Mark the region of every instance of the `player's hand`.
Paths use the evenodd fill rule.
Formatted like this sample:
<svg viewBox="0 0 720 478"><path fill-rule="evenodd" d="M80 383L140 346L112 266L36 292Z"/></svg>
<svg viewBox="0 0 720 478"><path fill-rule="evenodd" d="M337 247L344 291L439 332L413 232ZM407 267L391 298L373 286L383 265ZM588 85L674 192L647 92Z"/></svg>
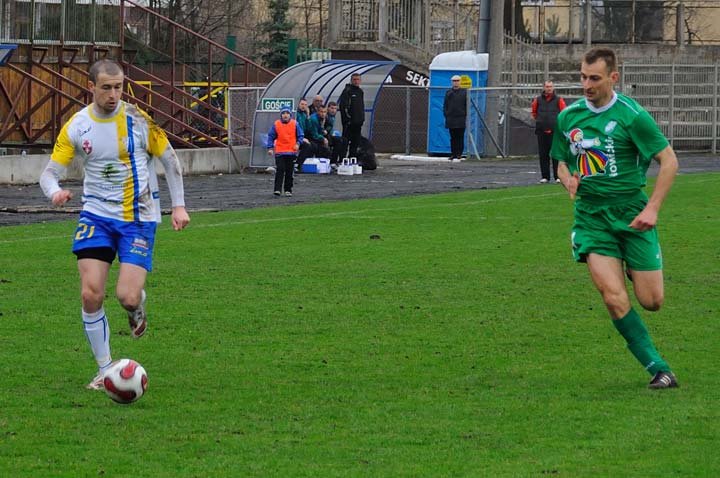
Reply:
<svg viewBox="0 0 720 478"><path fill-rule="evenodd" d="M576 171L574 174L567 177L562 181L563 185L569 193L570 199L575 199L576 194L579 186L580 180L579 174Z"/></svg>
<svg viewBox="0 0 720 478"><path fill-rule="evenodd" d="M268 149L267 153L269 156L273 156L274 152L273 149Z"/></svg>
<svg viewBox="0 0 720 478"><path fill-rule="evenodd" d="M641 212L628 226L639 231L646 231L652 229L657 223L658 212L653 208L646 206Z"/></svg>
<svg viewBox="0 0 720 478"><path fill-rule="evenodd" d="M174 230L179 231L183 229L187 226L190 221L190 218L184 206L177 206L172 208L172 224Z"/></svg>
<svg viewBox="0 0 720 478"><path fill-rule="evenodd" d="M68 190L62 189L53 194L51 200L54 206L60 206L64 204L69 201L73 197L73 193Z"/></svg>
<svg viewBox="0 0 720 478"><path fill-rule="evenodd" d="M293 147L293 151L296 152L300 151L299 150L299 144L296 143Z"/></svg>

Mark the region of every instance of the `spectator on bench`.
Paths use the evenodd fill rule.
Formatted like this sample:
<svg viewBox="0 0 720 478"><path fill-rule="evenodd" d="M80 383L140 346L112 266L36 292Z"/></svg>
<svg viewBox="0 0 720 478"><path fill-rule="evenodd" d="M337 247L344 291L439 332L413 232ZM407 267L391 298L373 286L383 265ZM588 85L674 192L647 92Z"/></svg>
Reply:
<svg viewBox="0 0 720 478"><path fill-rule="evenodd" d="M317 112L319 107L324 105L324 100L322 96L318 94L313 99L313 101L309 108L309 109L311 115Z"/></svg>
<svg viewBox="0 0 720 478"><path fill-rule="evenodd" d="M307 158L315 156L329 158L330 156L330 151L328 147L328 142L324 135L325 129L327 111L324 106L320 106L317 113L311 115L308 121L308 129L304 132L305 140L309 141L301 148L300 153L297 159L297 165L298 171L302 171L302 166Z"/></svg>
<svg viewBox="0 0 720 478"><path fill-rule="evenodd" d="M328 125L327 114L327 107L320 105L315 113L310 116L310 124L308 136L311 142L313 149L313 155L320 157L329 158L331 154L329 147L329 141L327 137L327 129Z"/></svg>
<svg viewBox="0 0 720 478"><path fill-rule="evenodd" d="M327 106L327 116L325 137L328 139L330 151L331 151L330 160L331 164L339 164L341 158L347 149L347 146L341 135L335 135L336 117L338 106L336 102L330 101Z"/></svg>
<svg viewBox="0 0 720 478"><path fill-rule="evenodd" d="M297 171L299 172L304 159L312 155L311 144L308 138L308 132L310 128L309 118L310 116L307 99L303 98L299 100L299 101L295 119L303 132L304 138L300 145L297 160Z"/></svg>

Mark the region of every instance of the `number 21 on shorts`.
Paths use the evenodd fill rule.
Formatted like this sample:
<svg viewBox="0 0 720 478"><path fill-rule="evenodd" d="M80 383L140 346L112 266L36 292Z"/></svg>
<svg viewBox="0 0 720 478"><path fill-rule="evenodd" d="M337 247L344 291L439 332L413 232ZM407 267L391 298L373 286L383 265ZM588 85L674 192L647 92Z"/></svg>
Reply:
<svg viewBox="0 0 720 478"><path fill-rule="evenodd" d="M80 240L87 239L91 238L94 234L95 230L95 226L93 225L88 226L88 225L81 222L76 230L75 240Z"/></svg>

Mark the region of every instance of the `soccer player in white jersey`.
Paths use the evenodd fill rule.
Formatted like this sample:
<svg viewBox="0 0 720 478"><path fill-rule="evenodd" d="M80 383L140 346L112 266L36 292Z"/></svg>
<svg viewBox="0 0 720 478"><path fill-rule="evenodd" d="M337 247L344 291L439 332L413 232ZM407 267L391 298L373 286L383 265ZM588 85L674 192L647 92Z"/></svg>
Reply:
<svg viewBox="0 0 720 478"><path fill-rule="evenodd" d="M145 333L147 322L144 305L146 297L144 288L147 274L152 268L152 255L156 228L160 218L159 195L153 157L159 158L164 167L172 203L172 225L177 232L186 227L190 220L184 204L184 192L181 165L163 130L145 113L134 106L121 100L124 78L122 68L115 61L104 59L93 64L89 71L89 87L93 93L93 102L70 118L60 131L50 160L40 178L41 189L54 205L62 205L72 199L72 192L61 188L58 181L76 156L84 163L83 206L71 249L76 256L81 282L82 317L86 335L98 366L98 373L86 387L92 389L103 389L103 373L111 363L108 322L103 305L106 283L110 267L116 255L120 264L116 292L119 302L127 312L132 336L137 339Z"/></svg>

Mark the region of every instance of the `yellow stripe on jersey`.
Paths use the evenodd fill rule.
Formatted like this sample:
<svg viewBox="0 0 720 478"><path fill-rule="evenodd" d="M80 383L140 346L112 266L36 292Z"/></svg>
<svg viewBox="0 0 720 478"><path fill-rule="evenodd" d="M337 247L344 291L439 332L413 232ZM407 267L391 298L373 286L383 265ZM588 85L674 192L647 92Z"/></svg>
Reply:
<svg viewBox="0 0 720 478"><path fill-rule="evenodd" d="M75 148L68 133L68 127L75 115L72 116L70 120L65 123L58 136L51 155L51 159L61 165L67 167L71 164L75 155Z"/></svg>
<svg viewBox="0 0 720 478"><path fill-rule="evenodd" d="M118 157L121 163L126 167L128 171L132 171L132 166L130 156L127 147L128 134L127 119L125 113L124 106L113 119L116 125L118 146ZM125 180L123 186L123 219L126 221L134 221L134 200L135 196L134 183L134 174L129 174Z"/></svg>
<svg viewBox="0 0 720 478"><path fill-rule="evenodd" d="M150 155L156 157L160 157L165 151L169 145L169 141L164 130L158 126L152 118L144 111L138 108L138 112L144 117L147 122L149 134L147 150Z"/></svg>

